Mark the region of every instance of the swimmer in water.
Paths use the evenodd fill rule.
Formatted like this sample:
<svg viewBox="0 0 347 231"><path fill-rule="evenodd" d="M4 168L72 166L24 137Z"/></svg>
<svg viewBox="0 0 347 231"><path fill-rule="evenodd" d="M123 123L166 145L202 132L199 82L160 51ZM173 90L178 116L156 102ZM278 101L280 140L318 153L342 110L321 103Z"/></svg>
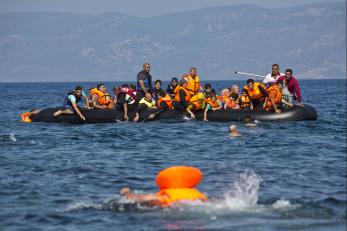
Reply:
<svg viewBox="0 0 347 231"><path fill-rule="evenodd" d="M234 137L241 136L240 132L238 131L237 126L233 124L234 125L230 125L229 128L229 136Z"/></svg>
<svg viewBox="0 0 347 231"><path fill-rule="evenodd" d="M158 174L156 178L156 182L160 190L159 192L148 194L141 194L133 193L129 188L125 187L120 190L120 195L128 199L140 204L149 206L153 206L166 207L172 205L173 203L185 201L193 201L197 200L202 201L207 201L208 199L205 195L196 189L195 186L200 182L202 178L202 174L200 170L194 167L186 166L174 166L163 170Z"/></svg>
<svg viewBox="0 0 347 231"><path fill-rule="evenodd" d="M243 121L244 125L248 127L256 127L257 125L256 124L250 116L246 116Z"/></svg>

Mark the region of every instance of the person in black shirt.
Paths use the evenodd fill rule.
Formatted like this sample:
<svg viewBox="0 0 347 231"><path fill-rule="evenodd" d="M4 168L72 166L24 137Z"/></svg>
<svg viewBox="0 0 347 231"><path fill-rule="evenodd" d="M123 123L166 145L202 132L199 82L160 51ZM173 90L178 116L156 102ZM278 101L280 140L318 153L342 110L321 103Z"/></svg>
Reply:
<svg viewBox="0 0 347 231"><path fill-rule="evenodd" d="M152 77L149 72L150 72L150 65L149 63L145 63L143 66L143 70L138 73L137 78L137 84L136 88L138 96L138 99L142 99L145 95L147 93L151 93L152 87Z"/></svg>
<svg viewBox="0 0 347 231"><path fill-rule="evenodd" d="M178 84L178 80L175 76L173 79L172 77L171 83L167 86L166 93L170 95L173 99L174 95L174 90L177 86Z"/></svg>

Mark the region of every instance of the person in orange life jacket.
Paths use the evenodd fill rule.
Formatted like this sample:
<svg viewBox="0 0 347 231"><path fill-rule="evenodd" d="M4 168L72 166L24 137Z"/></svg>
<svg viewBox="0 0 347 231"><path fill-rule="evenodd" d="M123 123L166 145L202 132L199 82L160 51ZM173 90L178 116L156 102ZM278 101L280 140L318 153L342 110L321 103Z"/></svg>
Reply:
<svg viewBox="0 0 347 231"><path fill-rule="evenodd" d="M99 109L112 108L113 108L113 100L112 100L110 95L107 93L106 88L104 84L100 83L101 84L98 84L96 88L94 88L90 89L90 96L92 103L93 108Z"/></svg>
<svg viewBox="0 0 347 231"><path fill-rule="evenodd" d="M247 94L251 101L251 109L257 109L263 106L265 98L266 97L268 96L267 90L265 86L261 83L256 82L255 83L253 79L249 79L247 80L247 84L243 89L247 90Z"/></svg>
<svg viewBox="0 0 347 231"><path fill-rule="evenodd" d="M151 94L152 92L152 95L153 99L157 102L159 98L159 92L163 91L161 87L162 87L162 81L160 80L156 80L154 84L154 89L153 87Z"/></svg>
<svg viewBox="0 0 347 231"><path fill-rule="evenodd" d="M138 96L138 100L141 100L145 95L147 93L152 91L152 77L150 74L150 65L149 63L145 63L144 65L143 63L143 70L138 73L137 78L137 84L136 89Z"/></svg>
<svg viewBox="0 0 347 231"><path fill-rule="evenodd" d="M173 106L175 110L186 110L187 106L188 108L189 101L191 97L187 89L186 90L187 82L184 78L180 81L180 85L176 86L176 87L174 90L174 95Z"/></svg>
<svg viewBox="0 0 347 231"><path fill-rule="evenodd" d="M160 90L158 94L159 96L157 103L158 108L163 109L164 112L167 109L172 109L172 101L171 97L162 90Z"/></svg>
<svg viewBox="0 0 347 231"><path fill-rule="evenodd" d="M113 91L115 95L115 100L114 105L115 103L115 109L120 110L124 112L124 120L128 121L129 119L128 114L128 110L135 110L137 106L136 96L131 88L130 90L128 86L128 85L125 84L121 86L123 87L117 86L113 87Z"/></svg>
<svg viewBox="0 0 347 231"><path fill-rule="evenodd" d="M173 166L175 167L170 167L162 171L158 174L156 178L156 182L160 190L159 192L149 194L145 194L133 193L129 188L125 187L120 190L120 195L126 198L142 205L149 206L153 206L166 207L185 201L200 201L204 202L209 201L207 197L197 189L194 187L199 184L202 178L202 174L199 169L193 167L185 166Z"/></svg>
<svg viewBox="0 0 347 231"><path fill-rule="evenodd" d="M207 102L206 107L204 111L204 117L203 121L208 121L207 116L207 112L210 110L214 111L222 109L222 105L221 101L217 98L217 95L215 93L210 95L210 98L207 99L206 104Z"/></svg>
<svg viewBox="0 0 347 231"><path fill-rule="evenodd" d="M151 93L147 92L143 98L138 102L138 106L136 112L136 114L133 120L133 122L137 122L139 120L140 116L140 112L143 110L148 109L148 108L153 109L157 108L156 105L156 104L152 97ZM150 114L148 118L150 119L154 118L155 114Z"/></svg>
<svg viewBox="0 0 347 231"><path fill-rule="evenodd" d="M284 76L284 74L282 73L280 73L280 69L278 64L273 64L272 67L272 72L266 75L263 81L264 84L268 83L270 80L274 80L275 82L277 81L279 77Z"/></svg>
<svg viewBox="0 0 347 231"><path fill-rule="evenodd" d="M281 113L280 107L281 105L282 95L281 90L279 86L275 84L275 80L273 79L268 79L266 85L267 83L267 87L268 95L265 99L265 101L263 107L264 110L274 110L276 113L277 114Z"/></svg>
<svg viewBox="0 0 347 231"><path fill-rule="evenodd" d="M178 79L175 77L174 76L171 80L171 83L167 86L166 93L170 95L173 99L174 97L174 90L178 85Z"/></svg>
<svg viewBox="0 0 347 231"><path fill-rule="evenodd" d="M244 89L242 89L242 94L240 98L239 99L239 105L241 109L250 109L252 105L251 106L251 101L248 96L247 93L248 92Z"/></svg>
<svg viewBox="0 0 347 231"><path fill-rule="evenodd" d="M206 104L206 100L203 93L201 92L200 92L192 97L191 98L188 107L186 108L186 112L190 114L190 118L195 119L195 115L194 114L191 110L201 110L205 109Z"/></svg>
<svg viewBox="0 0 347 231"><path fill-rule="evenodd" d="M208 83L204 85L204 90L203 91L206 99L210 98L212 88L210 83Z"/></svg>
<svg viewBox="0 0 347 231"><path fill-rule="evenodd" d="M85 102L86 108L90 109L89 108L89 101L83 90L81 86L76 86L74 90L74 91L68 93L68 95L64 100L64 109L56 111L53 115L55 117L56 117L63 114L72 114L76 113L81 119L82 120L86 120L86 118L82 114L79 109L77 105L80 100L81 102L82 98Z"/></svg>
<svg viewBox="0 0 347 231"><path fill-rule="evenodd" d="M191 96L196 95L200 89L202 92L203 90L200 85L200 80L198 75L197 74L197 68L191 66L189 74L184 74L182 78L185 78L187 81L187 86L186 88L189 92Z"/></svg>
<svg viewBox="0 0 347 231"><path fill-rule="evenodd" d="M230 101L229 96L230 90L227 88L226 88L222 90L218 99L219 99L222 104L222 107L225 109L227 109L227 107Z"/></svg>
<svg viewBox="0 0 347 231"><path fill-rule="evenodd" d="M228 109L233 109L233 110L237 109L241 109L240 108L239 102L240 98L238 94L234 92L232 92L229 96L229 100L230 100L227 106Z"/></svg>

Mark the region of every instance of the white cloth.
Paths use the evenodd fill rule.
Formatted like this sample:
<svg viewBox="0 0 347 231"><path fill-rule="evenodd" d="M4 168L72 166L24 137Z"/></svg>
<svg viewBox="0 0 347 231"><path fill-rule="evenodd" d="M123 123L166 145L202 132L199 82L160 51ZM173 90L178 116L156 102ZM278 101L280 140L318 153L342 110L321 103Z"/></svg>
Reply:
<svg viewBox="0 0 347 231"><path fill-rule="evenodd" d="M284 76L283 72L282 74L281 72L280 75L275 77L272 76L272 73L268 74L267 74L264 79L263 82L265 84L269 83L270 82L276 82L277 80L280 76Z"/></svg>

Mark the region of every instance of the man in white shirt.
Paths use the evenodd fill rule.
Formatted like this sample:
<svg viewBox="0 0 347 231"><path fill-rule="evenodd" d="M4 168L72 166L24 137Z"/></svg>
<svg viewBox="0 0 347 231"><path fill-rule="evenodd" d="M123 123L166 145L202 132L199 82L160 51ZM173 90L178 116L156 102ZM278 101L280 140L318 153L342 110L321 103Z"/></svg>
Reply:
<svg viewBox="0 0 347 231"><path fill-rule="evenodd" d="M284 76L284 74L279 72L279 65L277 64L273 64L272 67L272 73L267 74L263 81L264 85L265 84L271 81L271 83L274 79L275 83L280 76Z"/></svg>

